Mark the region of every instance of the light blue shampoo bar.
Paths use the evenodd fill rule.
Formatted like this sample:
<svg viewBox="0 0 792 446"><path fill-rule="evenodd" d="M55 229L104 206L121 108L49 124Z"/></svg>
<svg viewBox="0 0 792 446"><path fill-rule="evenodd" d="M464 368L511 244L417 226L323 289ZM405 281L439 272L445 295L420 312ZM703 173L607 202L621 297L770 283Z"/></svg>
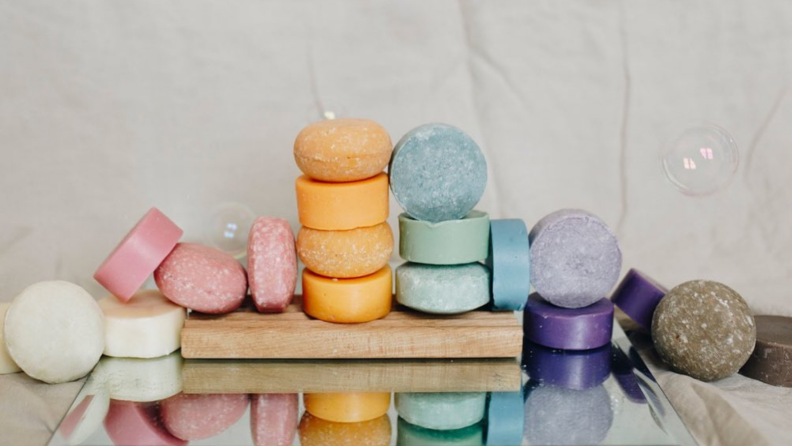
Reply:
<svg viewBox="0 0 792 446"><path fill-rule="evenodd" d="M517 311L522 310L526 304L530 290L530 255L528 231L524 221L520 219L503 219L490 221L490 242L489 253L486 263L490 267L492 276L492 292L493 306L494 310Z"/></svg>
<svg viewBox="0 0 792 446"><path fill-rule="evenodd" d="M463 218L476 205L483 195L487 179L487 170L486 161L477 144L467 135L457 128L446 124L427 124L414 129L403 136L394 148L389 167L390 186L396 200L409 215L418 220L437 222Z"/></svg>
<svg viewBox="0 0 792 446"><path fill-rule="evenodd" d="M484 418L486 399L486 392L476 392L472 393L395 393L395 406L399 416L410 423L427 429L442 430L449 430L460 429L477 423Z"/></svg>
<svg viewBox="0 0 792 446"><path fill-rule="evenodd" d="M490 299L490 274L487 267L479 263L473 263L462 265L428 265L413 263L406 263L396 269L395 285L397 302L410 308L423 312L437 314L457 314L473 310L488 303Z"/></svg>

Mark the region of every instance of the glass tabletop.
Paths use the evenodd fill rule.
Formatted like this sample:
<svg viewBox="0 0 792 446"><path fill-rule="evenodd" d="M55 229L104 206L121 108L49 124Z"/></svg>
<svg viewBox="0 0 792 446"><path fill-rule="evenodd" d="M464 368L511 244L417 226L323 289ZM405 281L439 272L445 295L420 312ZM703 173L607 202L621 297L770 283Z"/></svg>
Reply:
<svg viewBox="0 0 792 446"><path fill-rule="evenodd" d="M626 335L617 325L612 344L593 350L576 352L553 350L525 342L522 358L477 360L185 360L177 353L151 360L103 358L87 381L48 445L135 445L139 444L192 445L503 445L568 444L643 445L696 444Z"/></svg>

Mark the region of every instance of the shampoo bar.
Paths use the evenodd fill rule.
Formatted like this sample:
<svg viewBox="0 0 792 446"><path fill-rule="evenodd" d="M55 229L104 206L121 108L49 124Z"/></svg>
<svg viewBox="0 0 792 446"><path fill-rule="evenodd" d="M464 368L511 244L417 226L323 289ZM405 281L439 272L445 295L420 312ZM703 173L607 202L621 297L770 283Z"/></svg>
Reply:
<svg viewBox="0 0 792 446"><path fill-rule="evenodd" d="M296 183L297 206L300 223L305 227L322 230L348 230L357 228L374 226L387 220L389 209L388 184L388 176L383 173L365 180L346 183L331 183L316 181L304 175L297 178Z"/></svg>
<svg viewBox="0 0 792 446"><path fill-rule="evenodd" d="M312 415L327 421L346 423L354 423L372 420L381 417L387 413L391 401L389 392L350 392L348 393L306 393L303 398L306 411Z"/></svg>
<svg viewBox="0 0 792 446"><path fill-rule="evenodd" d="M244 415L248 406L249 398L247 394L179 394L161 402L161 414L164 425L169 432L178 438L188 441L201 440L213 437L223 432L233 425Z"/></svg>
<svg viewBox="0 0 792 446"><path fill-rule="evenodd" d="M104 421L105 431L114 445L125 445L136 446L151 445L174 446L186 446L187 442L176 437L166 430L160 417L160 410L159 405L150 403L142 403L123 401L111 401L108 413Z"/></svg>
<svg viewBox="0 0 792 446"><path fill-rule="evenodd" d="M372 321L383 317L390 312L392 304L392 271L388 265L373 274L364 277L349 279L333 279L317 275L306 268L303 272L303 309L305 313L315 318L329 322L342 323L358 323Z"/></svg>
<svg viewBox="0 0 792 446"><path fill-rule="evenodd" d="M108 356L138 358L152 358L167 355L180 348L180 333L186 318L186 309L172 303L157 290L147 290L136 293L125 305L111 296L100 300L99 304L105 316L105 347L104 354Z"/></svg>
<svg viewBox="0 0 792 446"><path fill-rule="evenodd" d="M489 271L485 266L478 263L449 266L427 265L412 263L407 263L398 267L396 271L396 298L399 303L416 310L428 313L441 314L455 314L473 310L484 305L489 302Z"/></svg>
<svg viewBox="0 0 792 446"><path fill-rule="evenodd" d="M390 421L387 414L369 421L342 423L324 420L311 414L306 411L301 420L299 427L300 446L390 446L392 433Z"/></svg>
<svg viewBox="0 0 792 446"><path fill-rule="evenodd" d="M21 370L8 353L5 342L3 338L4 324L6 312L10 303L0 303L0 375L19 372Z"/></svg>
<svg viewBox="0 0 792 446"><path fill-rule="evenodd" d="M756 316L757 338L754 352L739 373L746 376L775 386L792 387L792 318L780 316Z"/></svg>
<svg viewBox="0 0 792 446"><path fill-rule="evenodd" d="M288 221L279 218L261 217L255 220L251 228L248 239L247 256L248 277L251 295L255 306L259 312L282 312L292 302L297 278L297 260L294 236Z"/></svg>
<svg viewBox="0 0 792 446"><path fill-rule="evenodd" d="M157 286L168 299L179 305L199 312L217 314L234 311L240 306L247 292L247 278L244 268L231 256L218 250L195 243L179 243L155 272L154 276Z"/></svg>
<svg viewBox="0 0 792 446"><path fill-rule="evenodd" d="M487 179L487 167L485 159L477 144L467 135L455 127L443 124L427 124L410 131L399 141L394 149L389 168L391 187L395 198L408 214L418 220L437 222L462 218L475 207L483 194Z"/></svg>
<svg viewBox="0 0 792 446"><path fill-rule="evenodd" d="M104 349L105 337L105 323L102 311L92 296L81 287L66 281L45 281L29 286L16 297L7 310L4 329L5 344L11 357L24 372L32 377L48 383L61 383L75 380L88 374L99 360Z"/></svg>
<svg viewBox="0 0 792 446"><path fill-rule="evenodd" d="M492 276L492 294L493 306L495 310L518 311L523 309L526 304L530 289L530 253L527 228L523 220L519 219L492 220L490 230L491 238L489 251L486 263L491 270Z"/></svg>
<svg viewBox="0 0 792 446"><path fill-rule="evenodd" d="M298 394L262 394L251 396L250 427L254 445L259 446L291 446L296 436L299 411L299 403Z"/></svg>
<svg viewBox="0 0 792 446"><path fill-rule="evenodd" d="M529 298L523 314L525 339L547 347L568 350L587 350L603 346L610 343L613 327L614 307L610 300L602 298L595 303L587 307L571 309L554 306L540 297L537 293L532 293Z"/></svg>
<svg viewBox="0 0 792 446"><path fill-rule="evenodd" d="M183 231L156 208L151 208L125 237L106 259L94 274L94 278L121 301L127 301L144 283L176 245L182 235Z"/></svg>
<svg viewBox="0 0 792 446"><path fill-rule="evenodd" d="M486 399L486 393L396 393L395 400L396 409L400 416L410 423L427 429L444 430L460 429L477 423L484 418Z"/></svg>
<svg viewBox="0 0 792 446"><path fill-rule="evenodd" d="M385 129L374 121L362 119L334 119L316 122L304 128L297 137L294 144L294 158L301 171L312 178L322 181L333 182L348 182L362 180L376 175L381 172L390 160L392 145L390 137Z"/></svg>
<svg viewBox="0 0 792 446"><path fill-rule="evenodd" d="M661 301L654 313L652 324L652 338L659 356L674 369L702 381L711 381L721 379L736 373L746 362L754 349L756 338L756 324L747 303L732 289L718 282L697 280L684 283L673 288Z"/></svg>
<svg viewBox="0 0 792 446"><path fill-rule="evenodd" d="M657 283L647 276L635 269L630 269L625 277L614 292L610 300L634 321L647 329L651 329L651 325L652 319L655 309L667 292L665 288Z"/></svg>
<svg viewBox="0 0 792 446"><path fill-rule="evenodd" d="M305 227L301 228L297 240L297 248L299 256L306 268L320 275L336 278L351 278L369 275L386 266L393 250L393 232L386 221L378 225L343 231L328 231L316 230Z"/></svg>
<svg viewBox="0 0 792 446"><path fill-rule="evenodd" d="M484 260L488 255L490 222L487 213L474 210L461 219L444 221L436 223L414 219L404 212L399 217L400 241L400 256L407 261L425 264L442 265L453 265L470 263Z"/></svg>
<svg viewBox="0 0 792 446"><path fill-rule="evenodd" d="M543 298L554 305L570 308L578 308L593 304L609 293L617 282L622 264L622 257L616 237L606 225L597 217L585 211L565 209L552 213L542 219L534 226L529 235L531 254L531 281L534 288Z"/></svg>

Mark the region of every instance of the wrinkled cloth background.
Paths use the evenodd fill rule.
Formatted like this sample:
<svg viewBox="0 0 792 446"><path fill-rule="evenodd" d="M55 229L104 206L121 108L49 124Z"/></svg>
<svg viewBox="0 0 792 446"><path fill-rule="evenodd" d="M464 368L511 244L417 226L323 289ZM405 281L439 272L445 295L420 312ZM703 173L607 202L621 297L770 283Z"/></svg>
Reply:
<svg viewBox="0 0 792 446"><path fill-rule="evenodd" d="M295 135L324 108L381 122L396 140L418 124L440 121L461 127L478 142L487 156L490 180L480 207L495 217L522 217L530 226L548 212L565 207L587 208L605 220L619 235L626 268L639 267L669 287L697 277L722 281L741 293L757 314L792 314L792 196L790 192L792 96L792 3L785 1L666 1L530 2L438 1L154 2L61 2L0 0L0 301L8 301L34 281L57 278L78 282L98 298L106 294L90 275L127 229L153 204L183 226L186 240L200 240L211 209L224 202L243 202L259 214L285 217L298 229L292 181L299 175L290 152ZM737 376L710 385L660 369L658 380L701 444L784 444L792 437L792 393ZM657 151L692 119L706 119L727 128L741 149L741 165L730 187L712 196L693 198L682 195L663 176ZM15 432L14 444L38 444L53 429L76 388L19 387L26 379L14 376L0 379L0 433ZM392 201L391 226L401 209Z"/></svg>

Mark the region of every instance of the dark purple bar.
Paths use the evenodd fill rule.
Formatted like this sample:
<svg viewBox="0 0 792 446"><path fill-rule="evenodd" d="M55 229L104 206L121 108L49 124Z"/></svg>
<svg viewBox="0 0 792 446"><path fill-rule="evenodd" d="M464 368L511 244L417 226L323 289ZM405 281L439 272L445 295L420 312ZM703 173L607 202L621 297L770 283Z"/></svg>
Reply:
<svg viewBox="0 0 792 446"><path fill-rule="evenodd" d="M630 269L626 275L612 295L611 300L617 306L633 320L650 331L653 315L656 307L667 292L665 288L644 274L635 269Z"/></svg>
<svg viewBox="0 0 792 446"><path fill-rule="evenodd" d="M610 300L604 298L589 306L575 309L557 307L543 300L536 292L529 296L524 312L523 326L525 339L547 347L568 350L587 350L603 346L610 343L612 334L614 307Z"/></svg>
<svg viewBox="0 0 792 446"><path fill-rule="evenodd" d="M576 390L587 389L601 384L609 377L611 370L611 346L607 345L594 349L581 351L552 349L530 342L525 342L523 348L522 364L530 379L549 384Z"/></svg>

